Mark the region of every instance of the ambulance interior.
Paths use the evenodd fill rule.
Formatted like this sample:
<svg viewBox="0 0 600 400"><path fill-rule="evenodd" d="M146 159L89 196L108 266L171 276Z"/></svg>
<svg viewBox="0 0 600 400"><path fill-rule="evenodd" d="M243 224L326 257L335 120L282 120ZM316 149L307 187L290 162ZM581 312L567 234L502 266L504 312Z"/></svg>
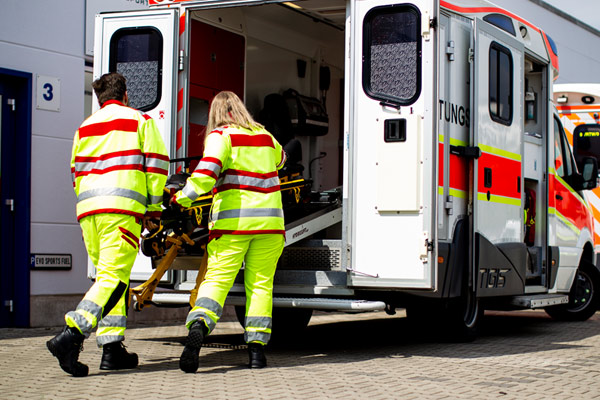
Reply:
<svg viewBox="0 0 600 400"><path fill-rule="evenodd" d="M544 269L546 264L544 261L546 256L542 250L547 244L546 206L547 202L546 195L543 184L547 167L544 165L544 155L546 151L548 126L547 128L546 100L548 96L547 87L547 69L545 65L537 62L532 58L526 55L524 65L525 76L524 81L524 143L524 177L523 181L524 189L524 241L528 247L527 278L527 285L538 286L546 286L547 273Z"/></svg>
<svg viewBox="0 0 600 400"><path fill-rule="evenodd" d="M286 167L310 181L312 192L330 193L329 201L335 197L341 206L343 122L344 96L344 53L346 6L345 0L327 1L309 0L296 3L284 3L239 7L198 10L190 12L189 79L189 133L187 139L187 157L202 155L210 100L221 90L231 90L240 96L255 119L266 127L284 147L288 156ZM306 240L286 248L278 269L304 269L308 267L329 270L341 268L340 262L329 263L332 250L322 242L325 237L335 239L335 247L341 248L341 221ZM309 253L324 258L325 262L312 262ZM287 257L286 253L302 252L305 248L302 257ZM195 280L191 274L188 280Z"/></svg>
<svg viewBox="0 0 600 400"><path fill-rule="evenodd" d="M209 102L216 93L223 90L233 91L240 96L255 119L266 126L282 145L286 146L292 162L301 165L304 177L313 181L313 191L333 189L341 185L342 177L340 143L342 136L344 60L344 28L346 11L344 1L327 2L310 0L298 3L276 4L192 11L191 16L191 31L189 51L189 128L187 156L196 156L202 154ZM309 113L305 121L297 113L296 106Z"/></svg>

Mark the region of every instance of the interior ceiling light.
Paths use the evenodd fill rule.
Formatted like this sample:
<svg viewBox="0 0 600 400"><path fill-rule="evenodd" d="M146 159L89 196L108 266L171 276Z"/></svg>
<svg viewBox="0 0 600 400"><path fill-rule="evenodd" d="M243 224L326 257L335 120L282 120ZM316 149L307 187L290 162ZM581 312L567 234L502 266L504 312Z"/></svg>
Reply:
<svg viewBox="0 0 600 400"><path fill-rule="evenodd" d="M290 7L297 9L302 9L302 7L301 7L295 3L293 2L284 2L282 3Z"/></svg>

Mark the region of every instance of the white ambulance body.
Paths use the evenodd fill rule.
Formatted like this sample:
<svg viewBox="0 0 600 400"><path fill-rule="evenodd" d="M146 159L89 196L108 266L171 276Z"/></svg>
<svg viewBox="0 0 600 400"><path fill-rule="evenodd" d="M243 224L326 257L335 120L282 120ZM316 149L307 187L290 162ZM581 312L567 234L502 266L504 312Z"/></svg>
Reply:
<svg viewBox="0 0 600 400"><path fill-rule="evenodd" d="M572 84L560 84L554 85L554 101L556 105L568 140L573 148L576 161L590 153L590 149L597 147L600 142L600 84L594 83L576 83ZM600 250L600 187L586 193L592 209L594 218L594 238L596 253Z"/></svg>
<svg viewBox="0 0 600 400"><path fill-rule="evenodd" d="M541 30L511 13L482 0L417 0L396 4L386 0L306 0L286 2L252 0L152 1L149 10L97 15L94 76L116 70L126 75L131 103L154 117L174 158L200 155L210 99L221 90L232 90L242 97L255 117L265 113L267 96L298 93L308 114L303 125L293 117L294 137L302 146L301 164L315 194L311 205L340 193L340 200L287 226L286 246L275 277L274 306L289 307L288 320L309 322L297 316L313 309L357 310L406 308L409 316L427 315L444 309L443 321L463 336L473 336L484 308L544 308L555 317L586 320L597 308L598 275L595 263L593 217L582 191L595 186L597 166L594 158L583 159L584 171L578 172L552 101L552 84L559 67L553 43ZM198 260L180 258L172 270L176 294L184 294L194 286ZM231 304L243 304L243 280L236 281L228 299ZM154 303L175 301L156 293Z"/></svg>

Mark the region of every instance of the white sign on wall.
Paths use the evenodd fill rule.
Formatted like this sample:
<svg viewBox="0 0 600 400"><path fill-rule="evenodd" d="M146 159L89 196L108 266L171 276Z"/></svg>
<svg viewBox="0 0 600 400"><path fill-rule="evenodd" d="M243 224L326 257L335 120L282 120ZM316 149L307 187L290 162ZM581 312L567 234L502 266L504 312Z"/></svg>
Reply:
<svg viewBox="0 0 600 400"><path fill-rule="evenodd" d="M46 76L37 74L36 94L36 109L43 110L60 112L60 79L55 77Z"/></svg>

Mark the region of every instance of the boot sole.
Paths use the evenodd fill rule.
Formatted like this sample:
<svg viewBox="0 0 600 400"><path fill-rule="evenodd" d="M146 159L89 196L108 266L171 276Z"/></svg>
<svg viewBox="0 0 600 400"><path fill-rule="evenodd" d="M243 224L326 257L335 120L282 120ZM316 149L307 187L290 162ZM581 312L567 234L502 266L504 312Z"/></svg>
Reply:
<svg viewBox="0 0 600 400"><path fill-rule="evenodd" d="M204 340L204 336L203 332L199 329L191 329L186 340L185 347L180 358L179 366L181 370L187 373L194 373L198 370L199 364L199 352L202 346Z"/></svg>
<svg viewBox="0 0 600 400"><path fill-rule="evenodd" d="M83 377L87 376L89 372L89 368L85 364L79 363L82 368L73 370L67 366L63 364L58 354L58 350L55 344L50 340L46 342L46 344L48 349L54 357L58 358L59 365L63 371L75 377Z"/></svg>

